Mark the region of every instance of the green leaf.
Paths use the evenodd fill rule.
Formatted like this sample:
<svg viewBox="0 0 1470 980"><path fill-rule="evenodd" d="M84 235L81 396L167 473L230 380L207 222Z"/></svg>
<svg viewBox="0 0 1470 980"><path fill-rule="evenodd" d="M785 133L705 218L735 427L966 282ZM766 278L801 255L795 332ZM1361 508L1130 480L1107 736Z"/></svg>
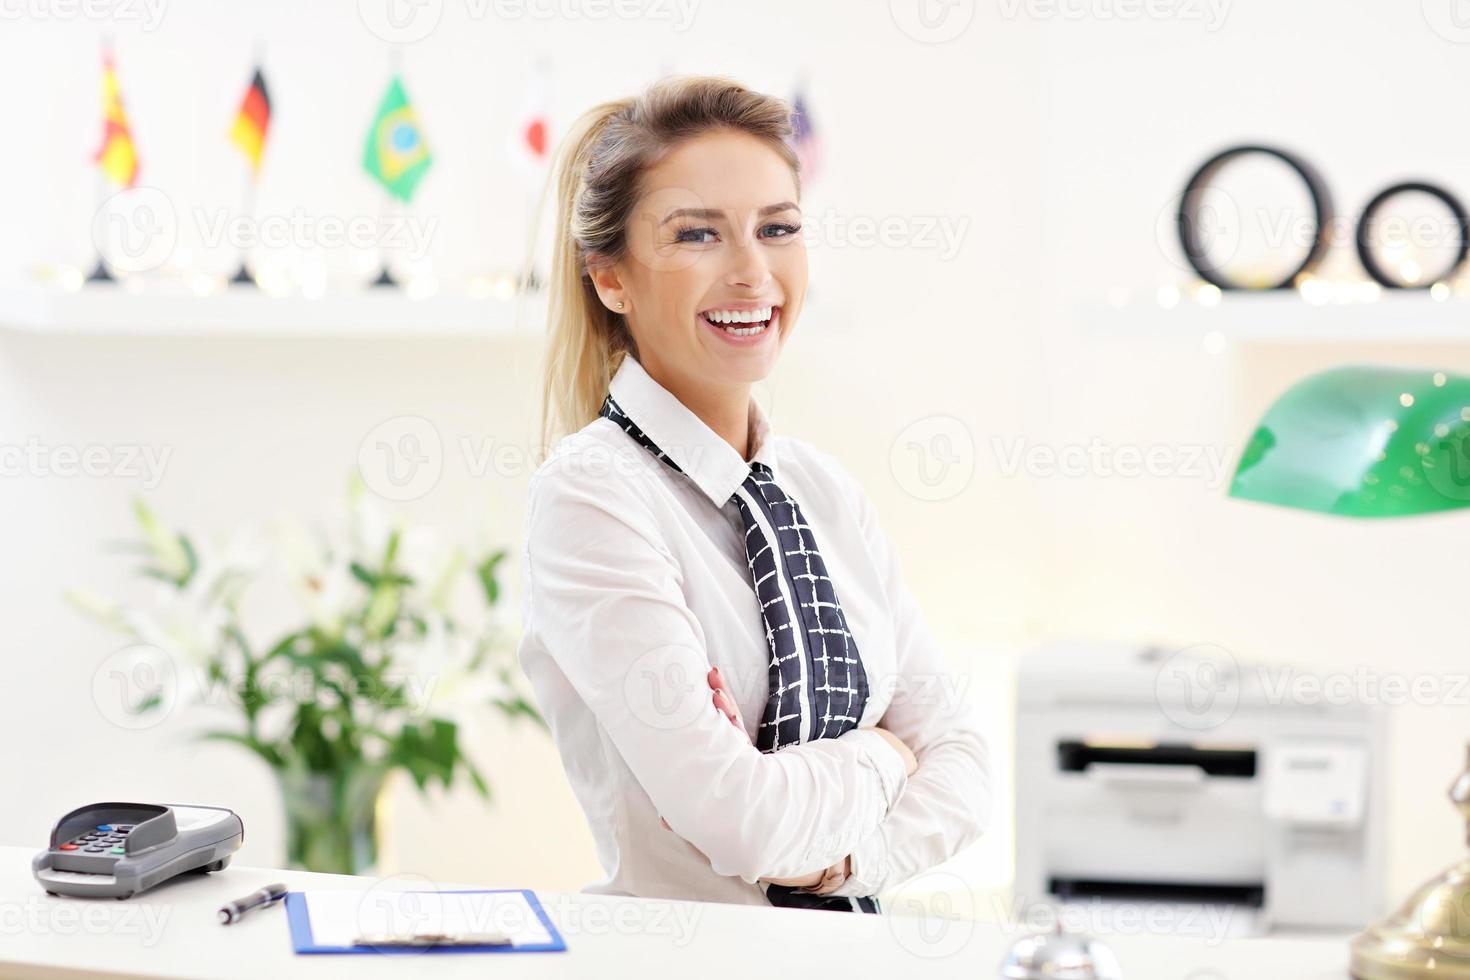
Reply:
<svg viewBox="0 0 1470 980"><path fill-rule="evenodd" d="M156 689L151 692L137 704L133 706L129 709L131 714L138 715L142 715L158 707L162 702L162 693L161 689Z"/></svg>
<svg viewBox="0 0 1470 980"><path fill-rule="evenodd" d="M197 567L197 557L187 539L167 529L156 517L141 498L134 498L133 509L148 548L158 567L169 580L181 587L186 584Z"/></svg>
<svg viewBox="0 0 1470 980"><path fill-rule="evenodd" d="M492 794L489 786L478 768L467 758L462 758L462 763L472 784L483 799L489 802L492 798Z"/></svg>
<svg viewBox="0 0 1470 980"><path fill-rule="evenodd" d="M207 731L196 737L200 741L215 741L228 742L240 745L253 752L269 765L275 768L281 768L284 764L284 760L278 751L273 747L261 742L257 739L245 734L222 731Z"/></svg>
<svg viewBox="0 0 1470 980"><path fill-rule="evenodd" d="M363 628L370 636L385 637L389 635L397 618L400 606L400 586L385 583L374 590L363 616Z"/></svg>
<svg viewBox="0 0 1470 980"><path fill-rule="evenodd" d="M408 575L392 571L374 572L357 562L352 562L349 567L351 574L361 582L372 588L376 588L385 585L410 586L414 584L414 579Z"/></svg>
<svg viewBox="0 0 1470 980"><path fill-rule="evenodd" d="M459 756L457 740L457 725L453 722L441 719L432 719L431 724L431 742L435 759L446 771L451 769Z"/></svg>
<svg viewBox="0 0 1470 980"><path fill-rule="evenodd" d="M177 537L186 558L186 570L179 582L180 587L187 585L199 567L197 552L189 538L183 534L179 534Z"/></svg>
<svg viewBox="0 0 1470 980"><path fill-rule="evenodd" d="M262 664L293 651L297 641L310 635L312 631L308 628L291 632L278 641L260 660Z"/></svg>
<svg viewBox="0 0 1470 980"><path fill-rule="evenodd" d="M401 766L409 772L421 790L433 779L446 788L451 784L456 765L462 760L457 743L457 725L442 719L431 719L426 726L411 723L403 727L394 740L389 753L389 763Z"/></svg>
<svg viewBox="0 0 1470 980"><path fill-rule="evenodd" d="M509 718L524 717L529 719L543 729L549 731L549 726L536 707L524 698L518 695L513 695L509 697L492 699L492 703L498 707Z"/></svg>
<svg viewBox="0 0 1470 980"><path fill-rule="evenodd" d="M488 604L494 606L499 602L500 591L496 575L496 566L506 557L507 551L501 550L487 557L477 565L476 572Z"/></svg>

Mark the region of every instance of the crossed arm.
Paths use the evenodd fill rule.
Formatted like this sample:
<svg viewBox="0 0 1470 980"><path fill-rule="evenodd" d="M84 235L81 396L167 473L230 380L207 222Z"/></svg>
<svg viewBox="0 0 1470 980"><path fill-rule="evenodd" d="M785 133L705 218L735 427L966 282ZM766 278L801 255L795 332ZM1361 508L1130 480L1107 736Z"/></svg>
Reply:
<svg viewBox="0 0 1470 980"><path fill-rule="evenodd" d="M870 894L944 859L979 834L988 807L989 787L983 743L970 718L945 716L901 690L882 721L887 733L869 728L761 754L724 713L710 710L709 661L703 629L683 598L681 570L662 540L646 501L653 491L630 480L606 480L605 471L563 456L547 463L530 488L527 533L528 627L536 629L580 698L586 703L670 829L705 855L714 873L755 881L816 883L836 864L852 870L845 882L825 885L834 894ZM911 605L896 606L900 675L948 672ZM897 562L880 533L870 544L896 575ZM893 579L892 600L912 604L900 582ZM863 521L873 522L865 497L860 499Z"/></svg>
<svg viewBox="0 0 1470 980"><path fill-rule="evenodd" d="M768 883L799 888L822 895L831 894L845 882L851 873L851 856L847 855L829 867L791 878L761 878ZM713 706L743 735L747 730L737 702L717 666L707 673L706 680L712 692ZM917 767L917 762L909 748L893 734L882 728L873 728L874 732L885 739L904 760L906 776L912 776Z"/></svg>

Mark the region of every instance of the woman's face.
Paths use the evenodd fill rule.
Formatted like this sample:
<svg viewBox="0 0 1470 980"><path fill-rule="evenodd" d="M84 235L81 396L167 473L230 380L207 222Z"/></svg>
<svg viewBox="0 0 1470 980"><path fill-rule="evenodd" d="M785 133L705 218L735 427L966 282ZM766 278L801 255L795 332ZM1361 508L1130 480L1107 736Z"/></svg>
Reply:
<svg viewBox="0 0 1470 980"><path fill-rule="evenodd" d="M627 253L611 270L592 273L602 299L613 310L620 300L642 362L651 375L683 387L749 385L769 375L800 312L809 273L795 178L785 160L764 142L741 131L716 131L684 141L644 175L643 193L627 224Z"/></svg>

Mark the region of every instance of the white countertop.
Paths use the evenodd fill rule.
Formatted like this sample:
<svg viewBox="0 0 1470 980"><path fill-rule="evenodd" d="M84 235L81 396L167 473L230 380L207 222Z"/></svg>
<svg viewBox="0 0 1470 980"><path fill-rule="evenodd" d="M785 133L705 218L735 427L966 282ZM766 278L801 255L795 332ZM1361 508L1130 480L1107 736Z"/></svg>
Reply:
<svg viewBox="0 0 1470 980"><path fill-rule="evenodd" d="M269 883L284 882L293 889L422 889L436 887L534 887L531 882L439 883L408 874L379 879L231 866L216 875L188 874L129 901L48 896L30 874L31 849L0 846L0 977L67 977L272 978L359 976L484 977L491 968L497 977L581 977L618 978L811 976L815 966L832 976L908 978L915 975L986 980L996 976L1006 950L1021 933L996 924L923 915L867 915L598 896L537 891L569 949L562 953L354 956L294 955L283 907L255 910L234 926L220 926L215 917L219 906ZM1347 945L1340 939L1277 938L1212 941L1156 935L1106 936L1129 980L1340 980L1347 977Z"/></svg>

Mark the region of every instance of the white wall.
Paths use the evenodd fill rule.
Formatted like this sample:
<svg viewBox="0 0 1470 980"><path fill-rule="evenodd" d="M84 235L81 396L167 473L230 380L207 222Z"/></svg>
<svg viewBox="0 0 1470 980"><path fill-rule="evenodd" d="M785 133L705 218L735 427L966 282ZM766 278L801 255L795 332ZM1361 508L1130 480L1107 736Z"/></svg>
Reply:
<svg viewBox="0 0 1470 980"><path fill-rule="evenodd" d="M976 651L1026 635L1038 571L1033 493L1023 485L978 481L962 496L937 504L908 497L889 472L889 446L909 421L949 413L976 427L986 415L1023 423L1023 379L1037 375L1024 295L997 282L972 295L967 268L1003 268L1010 245L982 232L981 222L1021 228L1029 157L986 153L993 138L1035 143L1024 105L976 106L961 126L939 92L1002 87L1007 66L906 42L882 5L828 11L777 4L703 4L687 32L656 23L475 19L464 4L447 3L441 28L400 55L438 161L414 206L438 222L430 255L445 289L516 263L527 190L500 152L528 64L552 57L553 118L563 122L594 101L631 91L666 70L723 72L786 95L803 69L830 165L804 198L811 215L834 229L812 245L813 284L807 314L780 373L762 391L778 427L836 451L867 483L904 548L908 573L978 698L992 705L997 740L1005 739L1008 663ZM319 516L353 470L361 439L382 420L411 413L432 419L447 446L489 440L534 453L538 342L61 338L7 334L0 339L0 414L7 441L74 445L140 443L172 452L164 481L145 495L161 516L209 537L244 521ZM248 72L253 39L263 37L276 114L259 212L346 217L378 214L379 198L357 168L363 134L384 85L388 52L347 9L268 3L245 8L173 3L157 30L26 18L0 33L0 70L12 86L43 93L25 102L16 126L42 134L37 152L7 157L3 281L25 281L43 264L87 265L94 182L84 162L96 136L96 48L102 27L110 28L148 184L165 190L181 220L178 265L227 272L234 254L206 249L193 211L236 206L241 168L223 138ZM243 862L276 863L284 852L275 795L264 768L226 747L194 745L185 736L209 718L183 714L144 732L119 732L91 704L91 674L120 643L61 605L61 589L76 584L127 597L141 594L124 561L103 551L103 542L126 534L137 481L24 478L0 482L9 554L0 611L9 624L13 682L0 694L4 733L33 748L6 754L6 767L28 788L0 818L0 841L36 843L56 814L82 801L112 796L230 802L253 817ZM472 743L499 801L488 809L465 791L431 802L400 792L386 865L436 875L575 888L599 876L589 838L548 740L487 719ZM453 450L434 492L396 511L452 535L487 521L504 545L518 547L526 471L476 476ZM956 254L869 245L843 229L897 218L905 230L968 217L973 223ZM999 883L1008 876L1009 848L1003 827L964 865L978 882ZM373 257L333 251L318 258L339 288ZM488 831L504 843L447 858L438 842ZM972 330L985 363L951 356L954 336ZM944 559L957 535L975 543L959 577ZM260 262L291 264L298 253L257 252ZM286 611L263 601L255 613L272 622ZM887 71L924 83L894 88ZM985 41L996 56L1015 42Z"/></svg>
<svg viewBox="0 0 1470 980"><path fill-rule="evenodd" d="M1465 79L1467 47L1437 34L1429 22L1448 23L1450 4L1292 3L1235 2L1216 33L1180 22L1048 22L1045 27L1043 183L1049 196L1044 213L1047 264L1065 278L1044 328L1055 346L1046 373L1055 439L1067 443L1098 436L1108 445L1214 446L1236 457L1271 400L1298 377L1343 363L1392 363L1463 372L1470 368L1467 346L1329 344L1245 345L1218 357L1203 351L1195 334L1174 344L1090 340L1082 327L1103 309L1108 289L1124 286L1147 307L1157 284L1182 281L1177 245L1155 230L1191 171L1217 148L1244 141L1284 144L1309 158L1327 179L1339 211L1353 219L1372 195L1392 182L1417 176L1441 181L1463 196L1470 193L1470 137L1446 120L1447 94ZM1377 523L1345 521L1234 502L1199 479L1129 479L1045 480L1058 577L1044 613L1049 630L1131 635L1145 629L1181 643L1216 642L1245 657L1435 679L1446 693L1466 667L1467 610L1460 598L1462 526L1457 516ZM1391 707L1392 765L1389 890L1395 900L1460 854L1463 830L1444 793L1463 765L1467 731L1463 704ZM1329 261L1333 275L1360 276L1350 241L1338 244Z"/></svg>
<svg viewBox="0 0 1470 980"><path fill-rule="evenodd" d="M804 70L829 166L805 197L808 215L897 224L912 237L935 221L969 222L955 255L909 243L862 246L830 230L814 247L811 310L767 392L778 427L831 449L864 481L904 551L905 569L939 636L993 712L998 749L1006 746L1013 651L1055 633L1220 641L1245 656L1443 672L1459 664L1466 614L1458 601L1455 518L1362 527L1233 503L1199 479L1041 478L1004 472L996 445L1238 445L1273 394L1303 371L1345 359L1402 360L1470 370L1466 350L1258 349L1211 357L1194 344L1095 339L1085 328L1113 286L1144 296L1184 277L1156 222L1191 168L1215 147L1242 138L1282 141L1316 160L1346 210L1392 178L1416 171L1462 184L1470 138L1452 123L1466 49L1433 33L1415 5L1233 2L1218 29L1183 17L1147 20L1058 16L1043 5L977 5L969 28L947 43L922 43L900 30L888 3L703 2L686 32L664 23L471 17L469 6L449 1L439 29L401 54L411 90L439 159L414 208L437 219L431 260L445 287L515 261L527 190L499 153L527 64L552 57L555 119L648 82L662 70L725 72L784 95ZM376 424L401 413L430 417L451 446L461 434L533 447L536 342L38 338L0 334L0 439L74 445L144 443L173 450L165 481L147 497L163 516L202 533L222 533L242 519L319 514L351 470L360 440ZM267 2L235 7L179 0L156 28L31 16L0 24L0 68L11 132L28 135L0 161L0 282L26 280L40 264L88 262L98 36L111 31L148 182L164 189L182 215L236 201L240 168L223 137L249 68L252 41L262 37L278 115L258 207L348 218L378 212L379 199L356 167L363 134L382 88L389 53L347 8ZM55 814L83 800L113 796L231 801L257 814L245 861L279 861L280 831L267 774L236 752L186 743L183 726L119 733L90 704L91 671L117 644L59 604L68 584L126 594L127 570L100 545L124 530L135 481L0 479L6 561L0 603L13 681L0 690L6 768L24 788L0 816L0 842L36 844ZM488 724L475 743L501 801L488 811L464 793L428 806L407 792L399 797L392 860L423 873L576 888L596 875L589 840L547 743ZM1427 708L1396 712L1394 894L1456 855L1460 839L1441 793L1460 765L1464 712ZM523 473L476 479L452 456L434 493L399 510L405 518L452 531L488 514L507 546L519 543ZM963 492L936 503L913 495L913 473L889 454L906 428L947 415L976 474ZM1002 882L1010 872L1006 807L994 834L963 867L978 884ZM485 828L537 836L448 862L434 842ZM185 221L182 262L223 272L234 256L206 250ZM335 251L319 258L338 289L372 257Z"/></svg>

